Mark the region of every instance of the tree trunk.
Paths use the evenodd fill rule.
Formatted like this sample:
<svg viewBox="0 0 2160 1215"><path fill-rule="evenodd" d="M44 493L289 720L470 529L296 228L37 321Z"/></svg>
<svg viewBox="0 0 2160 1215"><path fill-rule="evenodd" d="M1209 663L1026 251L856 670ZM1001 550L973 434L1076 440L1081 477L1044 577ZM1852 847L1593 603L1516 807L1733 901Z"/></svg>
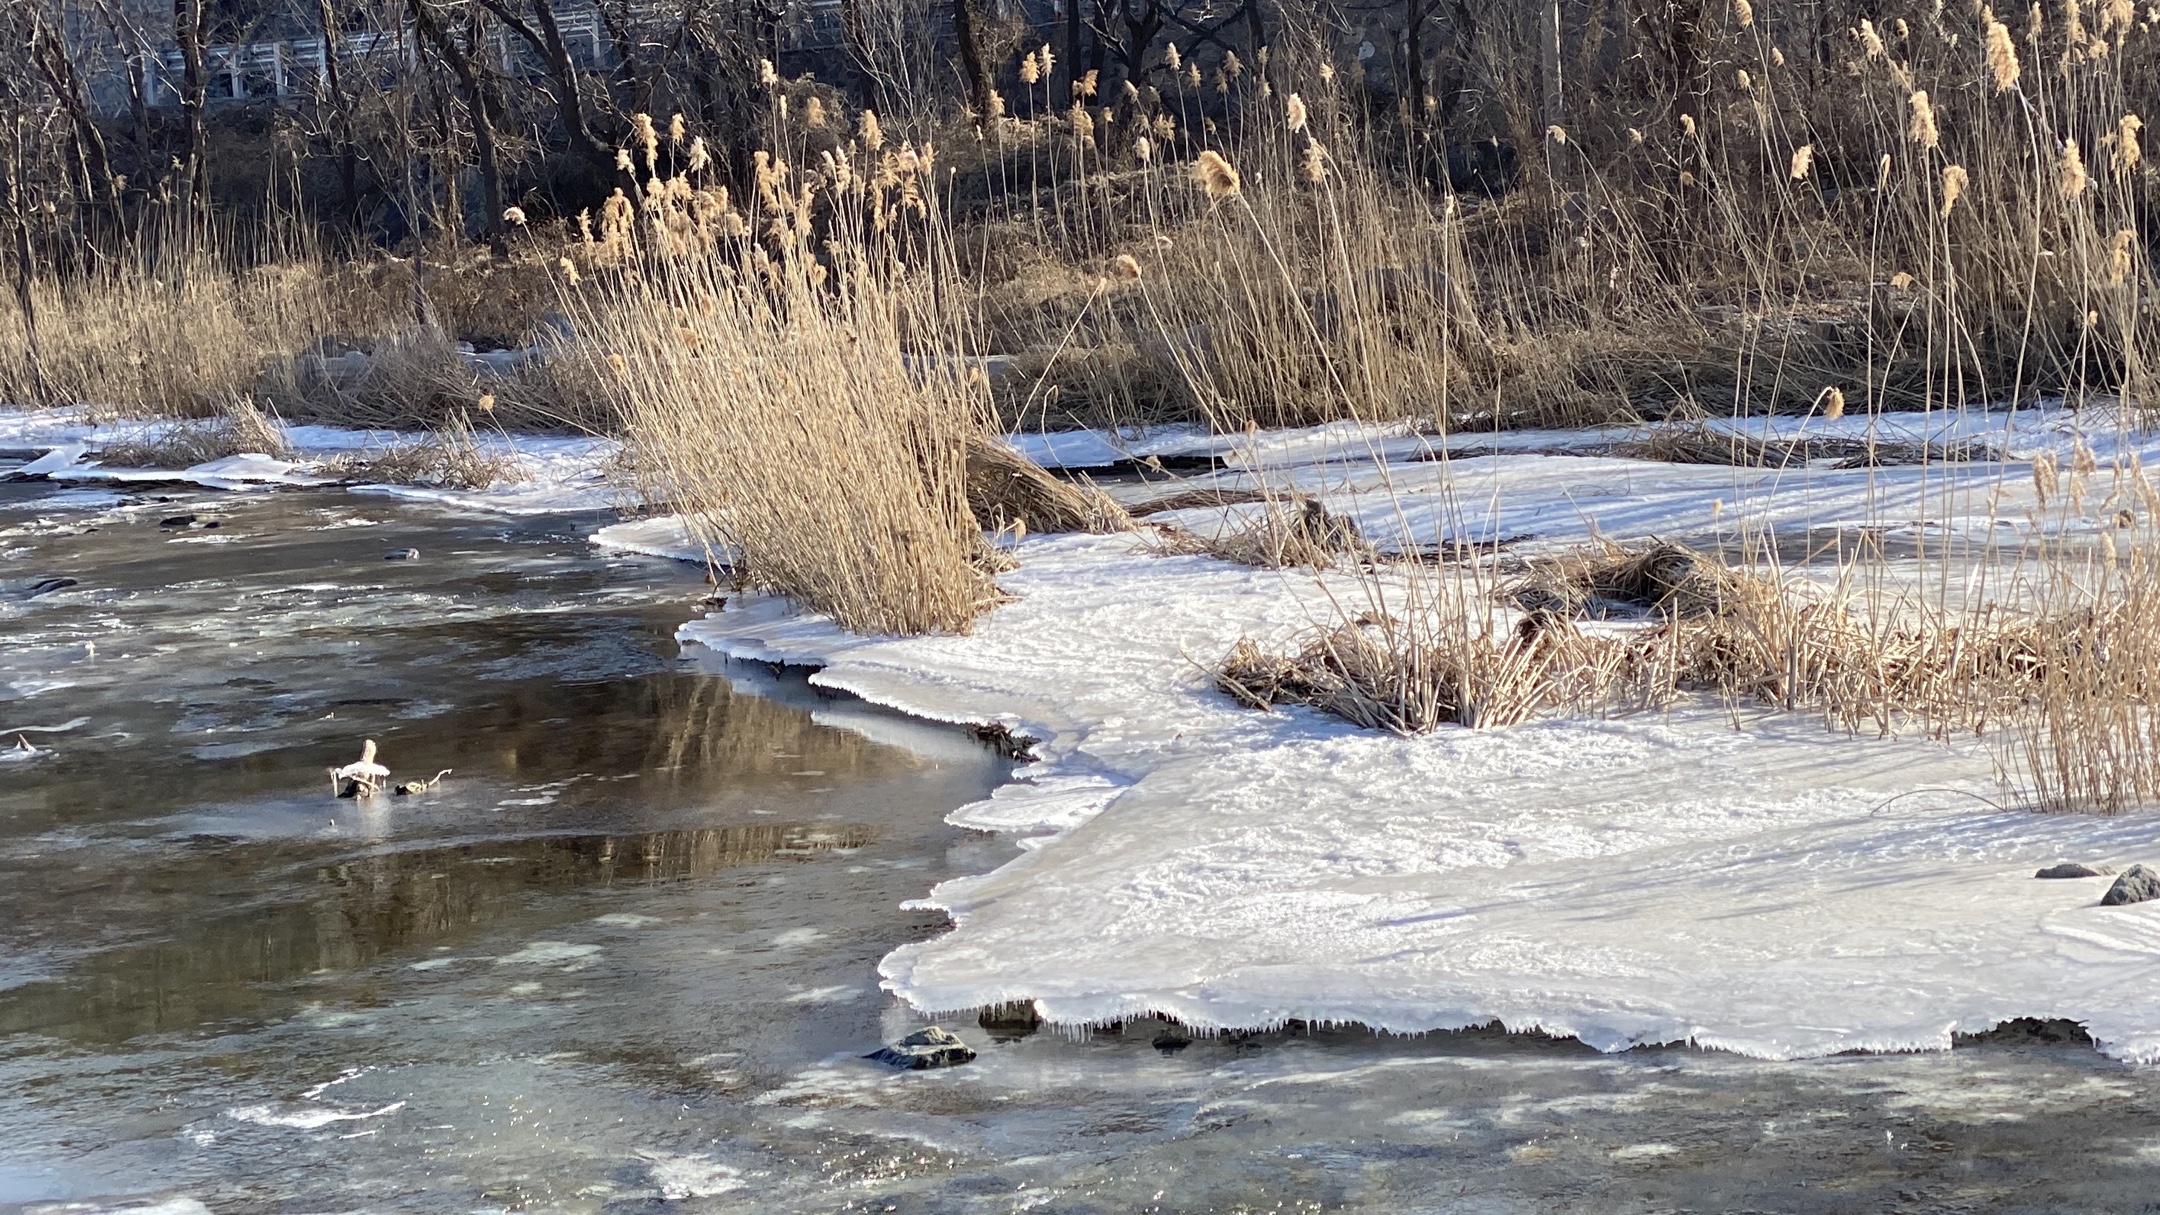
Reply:
<svg viewBox="0 0 2160 1215"><path fill-rule="evenodd" d="M963 70L968 85L971 107L980 120L988 122L994 113L992 99L994 85L983 54L977 17L970 0L953 0L952 16Z"/></svg>
<svg viewBox="0 0 2160 1215"><path fill-rule="evenodd" d="M181 101L183 120L183 154L180 158L180 211L185 216L192 216L198 207L207 207L207 153L204 115L207 97L207 78L203 44L206 22L203 0L174 0L175 39L183 59L183 83Z"/></svg>
<svg viewBox="0 0 2160 1215"><path fill-rule="evenodd" d="M506 0L481 0L485 7L534 50L547 66L554 87L557 113L569 152L595 170L611 170L613 160L611 152L593 136L583 103L580 75L564 40L549 0L531 0L532 23L528 24Z"/></svg>
<svg viewBox="0 0 2160 1215"><path fill-rule="evenodd" d="M480 8L471 9L466 32L467 45L463 47L436 22L428 10L426 0L410 0L416 27L437 51L457 79L469 113L474 139L475 161L483 190L484 230L491 252L498 258L507 258L505 207L491 105L478 56L485 48L485 32Z"/></svg>
<svg viewBox="0 0 2160 1215"><path fill-rule="evenodd" d="M331 105L341 188L347 220L358 230L361 208L358 183L358 156L354 135L350 99L342 87L339 28L331 0L318 0L318 13L321 29L324 83Z"/></svg>

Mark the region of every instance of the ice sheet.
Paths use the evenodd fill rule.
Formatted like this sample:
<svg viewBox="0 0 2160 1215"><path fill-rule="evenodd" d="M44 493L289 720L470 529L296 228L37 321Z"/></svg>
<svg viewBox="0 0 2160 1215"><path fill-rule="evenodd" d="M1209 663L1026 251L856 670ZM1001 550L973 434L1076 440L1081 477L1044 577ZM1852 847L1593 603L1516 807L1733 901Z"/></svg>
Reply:
<svg viewBox="0 0 2160 1215"><path fill-rule="evenodd" d="M1158 1011L1199 1027L1256 1028L1296 1019L1415 1031L1489 1023L1576 1037L1604 1049L1679 1040L1771 1058L1947 1047L1953 1036L2024 1016L2082 1020L2109 1053L2160 1062L2160 904L2101 909L2105 880L2039 881L2033 871L2061 859L2116 865L2160 859L2160 815L2046 817L2002 806L1991 757L1975 745L1846 737L1805 718L1705 710L1395 739L1301 711L1256 714L1213 691L1201 670L1244 634L1277 641L1332 616L1314 577L1138 553L1131 536L1027 540L1003 585L1016 596L964 637L860 638L774 599L743 596L681 636L737 656L822 666L812 681L934 720L995 723L1040 741L1029 783L955 814L965 826L1052 832L996 872L942 883L923 902L953 915L950 934L894 951L882 964L887 987L922 1010L951 1011L1030 999L1055 1023L1097 1023Z"/></svg>

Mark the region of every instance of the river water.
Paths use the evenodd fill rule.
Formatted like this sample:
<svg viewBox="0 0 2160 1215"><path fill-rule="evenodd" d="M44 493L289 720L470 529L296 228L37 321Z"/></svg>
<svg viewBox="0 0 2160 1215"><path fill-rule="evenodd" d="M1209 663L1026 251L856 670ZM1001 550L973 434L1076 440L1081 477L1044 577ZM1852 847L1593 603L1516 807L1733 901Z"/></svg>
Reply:
<svg viewBox="0 0 2160 1215"><path fill-rule="evenodd" d="M943 815L1008 777L1009 763L970 737L815 693L797 676L725 663L672 640L708 590L694 568L593 550L594 517L510 519L337 491L112 493L0 483L0 739L39 751L0 762L0 1210L45 1212L618 1211L2121 1211L2160 1208L2160 1075L2106 1061L2069 1026L2019 1026L1940 1054L1768 1064L1676 1047L1602 1056L1573 1043L1484 1031L1403 1039L1345 1030L1186 1040L1156 1022L998 1039L967 1016L941 1020L982 1053L954 1070L900 1073L861 1056L923 1022L877 990L876 960L896 945L942 931L941 917L900 908L939 879L999 865L1013 845L945 825ZM372 737L399 780L452 772L426 794L339 800L324 775Z"/></svg>

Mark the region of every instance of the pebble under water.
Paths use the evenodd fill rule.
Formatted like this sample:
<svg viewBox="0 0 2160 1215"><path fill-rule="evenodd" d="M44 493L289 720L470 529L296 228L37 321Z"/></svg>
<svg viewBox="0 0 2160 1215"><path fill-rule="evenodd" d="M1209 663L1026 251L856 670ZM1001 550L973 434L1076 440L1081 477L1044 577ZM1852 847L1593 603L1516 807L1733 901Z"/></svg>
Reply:
<svg viewBox="0 0 2160 1215"><path fill-rule="evenodd" d="M893 946L942 931L942 917L900 908L938 881L1002 864L1013 844L945 825L944 814L1005 780L1009 764L964 734L819 695L798 678L678 649L672 633L709 591L695 568L595 551L590 517L510 519L333 490L248 495L84 490L0 483L0 742L35 748L0 761L0 1210L34 1212L594 1211L973 1212L2121 1211L2147 1209L2160 1171L2160 1074L2107 1061L2067 1025L2015 1025L1946 1053L1770 1064L1674 1047L1603 1056L1572 1042L1487 1030L1394 1039L1352 1029L1188 1038L1160 1022L995 1037L968 1015L937 1020L979 1054L961 1067L906 1072L863 1057L926 1023L879 992L875 964ZM334 799L325 770L354 760L369 737L401 781L453 770L437 789L410 797Z"/></svg>

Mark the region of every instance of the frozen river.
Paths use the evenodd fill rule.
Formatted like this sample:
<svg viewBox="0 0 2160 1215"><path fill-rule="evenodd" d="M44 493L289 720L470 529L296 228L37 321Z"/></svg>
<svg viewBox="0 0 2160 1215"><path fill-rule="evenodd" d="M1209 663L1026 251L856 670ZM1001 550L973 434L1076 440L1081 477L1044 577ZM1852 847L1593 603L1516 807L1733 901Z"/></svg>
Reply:
<svg viewBox="0 0 2160 1215"><path fill-rule="evenodd" d="M1945 1053L1766 1063L1679 1048L1600 1055L1574 1043L1483 1032L1389 1039L1350 1029L1188 1041L1160 1022L998 1041L967 1016L941 1020L982 1053L967 1067L903 1074L861 1058L922 1021L878 991L876 961L895 946L943 931L942 917L899 909L941 879L990 869L1014 854L1009 842L947 826L943 815L1003 780L1006 761L965 735L819 697L795 678L679 650L673 632L709 590L693 568L594 551L592 516L513 520L327 491L235 496L0 485L0 737L46 753L0 763L0 1210L92 1212L559 1211L2134 1211L2160 1204L2160 1075L2102 1059L2070 1026L2017 1026ZM334 800L323 769L353 759L369 737L402 780L454 769L432 793Z"/></svg>

